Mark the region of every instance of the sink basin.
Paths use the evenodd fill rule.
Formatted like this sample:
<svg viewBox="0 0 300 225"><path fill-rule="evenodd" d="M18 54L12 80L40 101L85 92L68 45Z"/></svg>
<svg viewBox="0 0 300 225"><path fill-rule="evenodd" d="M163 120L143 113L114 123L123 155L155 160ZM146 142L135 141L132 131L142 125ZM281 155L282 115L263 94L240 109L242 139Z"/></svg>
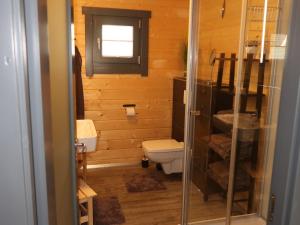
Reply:
<svg viewBox="0 0 300 225"><path fill-rule="evenodd" d="M86 150L87 152L91 152L96 151L97 135L97 133L94 124L92 120L84 119L86 120L78 120L76 121L77 127L77 135L78 143L84 143L87 149Z"/></svg>

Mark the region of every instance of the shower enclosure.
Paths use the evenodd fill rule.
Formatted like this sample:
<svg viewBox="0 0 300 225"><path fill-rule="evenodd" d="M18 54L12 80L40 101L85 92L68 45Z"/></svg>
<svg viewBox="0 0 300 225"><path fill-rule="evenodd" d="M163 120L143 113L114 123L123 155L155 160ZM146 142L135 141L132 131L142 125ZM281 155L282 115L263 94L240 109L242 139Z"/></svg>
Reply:
<svg viewBox="0 0 300 225"><path fill-rule="evenodd" d="M277 199L276 193L287 185L298 187L287 178L276 177L276 182L284 180L274 191L271 178L273 173L280 169L278 165L286 166L293 154L289 152L292 144L284 147L281 140L289 136L300 135L296 114L300 111L299 100L299 51L295 53L291 46L299 47L300 25L299 20L300 2L295 0L224 0L220 1L202 0L190 0L189 46L186 96L184 181L183 188L182 225L193 224L231 224L250 217L257 219L263 224L285 224L274 214L274 203L278 201L277 214L283 208L296 218L297 211L285 205L293 202L284 195ZM75 153L73 144L74 136L67 121L72 121L73 113L71 107L60 102L68 102L72 105L72 88L68 88L67 80L72 84L72 54L70 50L71 28L67 28L71 22L71 1L15 0L2 2L2 17L1 54L2 98L2 142L3 159L1 163L1 220L2 224L56 224L56 220L62 224L76 224L77 219ZM58 69L64 82L54 85L57 89L56 96L60 100L54 115L64 116L61 120L51 115L50 104L51 100L49 66L49 45L57 53L51 56L50 64L52 73ZM203 221L199 221L205 207L198 211L195 206L200 200L210 206L210 215ZM52 125L63 133L61 142L59 146L52 143ZM274 161L274 154L278 160L278 150L290 154L281 161ZM282 106L286 107L287 121L281 121ZM48 38L48 23L51 27L62 32L50 32L52 36ZM284 133L296 120L293 132ZM278 129L284 122L286 125L283 130ZM289 74L291 69L295 70L294 74ZM66 150L63 158L61 150ZM48 7L52 12L47 14ZM294 140L298 136L289 138ZM291 20L294 26L289 25ZM299 142L293 144L299 146ZM298 224L299 220L292 224Z"/></svg>
<svg viewBox="0 0 300 225"><path fill-rule="evenodd" d="M257 219L258 224L271 224L273 219L272 214L275 197L271 193L271 180L274 155L277 137L277 126L282 83L284 79L284 70L292 4L292 0L247 0L239 1L225 0L217 12L211 12L217 3L205 0L190 0L190 9L189 40L187 75L187 92L185 126L185 166L183 192L182 224L209 224L209 221L218 221L222 224L230 224L235 220L251 218ZM205 218L200 214L204 211L196 211L199 201L209 207L202 209L211 211L205 213Z"/></svg>

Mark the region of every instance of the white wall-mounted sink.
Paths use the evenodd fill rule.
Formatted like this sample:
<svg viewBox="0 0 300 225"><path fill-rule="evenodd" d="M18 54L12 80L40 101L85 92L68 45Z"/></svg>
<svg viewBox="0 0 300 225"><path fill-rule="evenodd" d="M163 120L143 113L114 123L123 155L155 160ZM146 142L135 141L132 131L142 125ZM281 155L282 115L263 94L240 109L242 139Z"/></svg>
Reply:
<svg viewBox="0 0 300 225"><path fill-rule="evenodd" d="M77 135L78 143L84 143L86 147L86 151L89 152L91 152L96 151L97 137L97 133L94 124L92 120L84 119L86 120L78 120L76 121L77 125Z"/></svg>

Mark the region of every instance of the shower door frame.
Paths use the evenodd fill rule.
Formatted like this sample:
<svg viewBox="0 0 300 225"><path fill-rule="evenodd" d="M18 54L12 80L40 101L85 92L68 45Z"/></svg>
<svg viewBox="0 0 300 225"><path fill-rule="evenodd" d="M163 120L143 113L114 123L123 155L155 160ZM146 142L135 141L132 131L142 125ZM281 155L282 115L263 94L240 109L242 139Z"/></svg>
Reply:
<svg viewBox="0 0 300 225"><path fill-rule="evenodd" d="M299 185L300 187L300 178L295 180L290 179L296 175L295 169L300 168L300 152L295 150L300 146L299 140L300 134L300 123L296 123L300 118L300 80L296 84L292 78L297 79L296 72L300 73L300 69L296 59L300 59L300 44L296 42L300 39L300 22L300 14L299 16L300 4L298 0L291 0L292 10L292 14L289 23L289 41L287 47L287 53L285 61L284 77L282 83L282 92L285 98L291 100L294 106L290 116L284 113L286 105L281 102L279 106L278 129L276 143L275 156L276 164L274 161L271 189L271 193L275 192L279 199L276 205L279 209L275 210L274 214L275 218L274 222L267 224L274 225L295 225L299 219L299 215L290 213L290 211L296 212L297 206L299 209L299 204L295 201L300 198ZM188 55L187 72L185 123L185 145L183 181L183 185L181 225L188 225L189 211L189 196L190 192L189 188L191 180L191 167L193 148L192 150L193 140L195 115L197 117L196 100L197 85L196 84L198 65L199 28L200 14L199 8L201 0L190 0L189 21ZM247 4L248 0L242 0L241 27L240 31L239 58L243 57L244 40L247 12ZM227 200L226 218L220 219L228 225L231 224L231 201ZM232 199L233 178L234 168L231 164L228 199ZM237 75L237 82L241 81L242 68L242 64L238 62ZM284 152L279 150L280 146L285 146L290 143L290 148ZM280 136L290 131L294 131L293 135L287 135L283 138ZM239 95L235 100L234 109L239 105ZM294 120L286 125L286 122L291 119L291 115ZM235 159L235 154L232 154L231 162ZM290 84L295 88L290 92ZM253 216L253 214L241 216L244 217ZM212 223L220 220L212 220ZM285 78L290 75L290 79ZM238 124L236 118L235 124ZM255 214L260 217L259 213ZM288 157L284 156L288 153ZM204 224L208 224L207 220ZM237 85L238 90L240 85ZM291 165L287 164L289 161Z"/></svg>
<svg viewBox="0 0 300 225"><path fill-rule="evenodd" d="M195 122L195 117L200 115L201 112L196 108L197 92L198 59L199 42L200 16L200 0L190 0L189 15L189 30L188 43L187 66L186 93L185 116L184 139L184 155L183 178L182 201L181 221L181 225L188 225L189 213L189 201L191 178L191 172L193 149L194 132ZM245 21L247 6L248 5L244 3L248 0L243 0L242 8L242 12L241 25ZM227 216L230 215L231 211L230 201L226 201L228 205L226 211L226 224L230 224L230 220L231 216ZM241 27L240 34L240 39L245 32L245 25ZM237 69L238 73L241 73L242 69L241 65L239 63ZM232 196L232 192L229 191L229 198L233 197ZM234 167L229 173L234 173ZM214 222L219 221L219 219L213 220L211 221ZM233 178L232 181L229 187L233 185ZM208 221L203 221L206 225ZM243 46L242 42L239 46ZM199 222L195 222L196 225Z"/></svg>
<svg viewBox="0 0 300 225"><path fill-rule="evenodd" d="M300 122L300 81L299 77L300 71L299 61L300 55L300 46L299 42L300 38L300 0L292 0L291 5L291 16L289 24L288 42L284 72L284 78L282 84L281 98L290 100L288 101L282 101L280 104L278 123L278 128L274 161L271 188L271 192L276 196L276 200L273 217L273 221L269 222L268 225L299 225L300 217L299 213L300 207L299 203L300 199ZM287 130L292 131L292 135L286 132ZM288 112L286 109L292 106Z"/></svg>
<svg viewBox="0 0 300 225"><path fill-rule="evenodd" d="M199 6L200 0L190 0L189 9L189 24L187 66L186 91L185 117L184 130L184 154L183 177L182 201L181 220L181 225L188 225L189 194L189 188L191 180L191 166L192 152L194 132L194 128L196 112L196 99L197 87L196 83L198 67L198 52L199 40L198 36L199 32Z"/></svg>
<svg viewBox="0 0 300 225"><path fill-rule="evenodd" d="M190 0L189 15L189 30L188 43L187 66L186 93L185 116L184 139L184 155L183 178L182 201L181 221L181 225L188 225L189 213L189 201L191 178L191 172L193 149L194 132L195 122L195 117L202 113L196 109L197 92L198 58L199 43L200 3L201 0ZM242 0L241 27L239 35L240 38L239 51L238 57L243 58L243 52L245 29L246 24L245 24L247 13L247 0ZM233 195L233 181L235 154L235 150L231 158L228 199L232 199ZM220 218L220 219L226 223L223 224L229 225L231 221L231 201L227 200L226 218ZM242 64L238 63L237 74L242 74ZM235 100L235 109L239 101L239 96L236 102ZM241 81L241 76L238 76L237 82ZM213 222L220 221L219 218L212 221ZM235 147L235 143L233 143L233 150ZM206 225L208 221L203 221ZM195 222L196 225L199 222Z"/></svg>

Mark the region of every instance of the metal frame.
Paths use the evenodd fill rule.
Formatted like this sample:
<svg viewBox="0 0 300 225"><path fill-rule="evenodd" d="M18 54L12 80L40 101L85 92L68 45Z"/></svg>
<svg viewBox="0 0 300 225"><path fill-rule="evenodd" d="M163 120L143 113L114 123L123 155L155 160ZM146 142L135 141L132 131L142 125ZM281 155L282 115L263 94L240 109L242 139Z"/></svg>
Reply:
<svg viewBox="0 0 300 225"><path fill-rule="evenodd" d="M267 223L270 225L286 225L288 224L295 225L299 223L300 217L296 212L300 208L299 204L300 194L300 157L299 150L300 142L299 138L300 134L300 128L299 124L300 118L300 82L299 78L300 70L299 63L300 53L300 46L297 42L300 37L300 24L296 22L300 20L299 12L300 10L300 5L299 1L294 0L292 17L291 23L289 25L288 45L286 58L285 62L284 77L282 85L281 99L288 99L288 101L281 101L280 106L276 143L275 157L274 161L272 185L272 192L276 197L276 201L274 214L274 218ZM232 200L233 172L235 169L231 163L230 181L229 185L227 215L226 220L226 224L230 224L232 216L231 215ZM246 15L245 8L247 5L247 0L243 0L242 23L240 37L240 41L239 58L243 56L244 36L244 19ZM237 96L235 100L235 118L234 122L233 137L236 136L236 128L238 121L238 112L240 87L238 85L237 90ZM231 162L235 161L235 138L233 138ZM239 65L238 80L240 79L240 71L243 65ZM270 204L270 211L272 207Z"/></svg>
<svg viewBox="0 0 300 225"><path fill-rule="evenodd" d="M73 61L73 57L72 53L75 46L72 46L72 24L74 24L73 7L73 0L67 0L67 24L69 24L68 31L67 31L69 43L68 44L68 51L69 55L68 59L68 70L69 68L68 75L69 104L70 122L70 146L74 148L72 148L70 157L71 159L71 169L72 185L73 189L71 191L72 196L73 216L73 224L79 224L78 212L77 191L77 165L76 158L77 150L75 146L76 138L75 132L76 126L76 114L74 108L76 108L75 104L74 93L75 93L74 88Z"/></svg>
<svg viewBox="0 0 300 225"><path fill-rule="evenodd" d="M26 51L25 49L26 43L24 17L24 8L23 1L17 0L3 0L1 3L0 15L1 19L0 26L1 33L0 44L0 75L1 79L0 90L1 113L0 122L2 128L0 132L1 147L0 170L1 187L0 196L1 201L0 206L0 210L1 224L28 225L36 225L36 212L34 190L34 183L32 159L32 154L29 101L28 96L29 92L28 87L28 76L26 64Z"/></svg>
<svg viewBox="0 0 300 225"><path fill-rule="evenodd" d="M272 222L267 223L270 225L294 225L299 224L300 217L299 212L300 207L299 203L300 195L300 177L299 175L300 159L299 149L300 143L300 81L299 77L300 71L299 61L300 55L300 46L299 42L300 36L300 13L300 1L294 0L292 4L291 22L288 37L288 44L281 96L282 100L288 99L288 101L281 101L279 115L277 138L275 156L273 169L272 184L271 192L276 196L276 202L274 210L274 214Z"/></svg>
<svg viewBox="0 0 300 225"><path fill-rule="evenodd" d="M275 151L275 143L270 142L276 135L277 131L277 127L268 131L264 136L266 145L265 150L265 155L263 161L263 175L262 179L263 181L260 186L261 190L260 197L259 195L260 202L258 206L258 215L266 220L268 212L269 198L271 186L271 179L273 167L273 163ZM278 112L274 113L272 109L276 106L276 101L275 99L278 91L281 91L281 87L277 87L278 78L277 73L284 73L282 68L284 64L283 59L279 62L275 60L272 63L271 72L273 75L268 86L270 88L269 93L268 102L270 110L267 114L266 120L265 124L271 124L278 119ZM286 24L288 20L285 21L284 17L289 17L289 10L284 6L286 1L287 0L278 0L278 5L281 10L277 15L277 19L276 32L280 34L282 33L286 33L289 28ZM289 9L289 4L287 4Z"/></svg>
<svg viewBox="0 0 300 225"><path fill-rule="evenodd" d="M27 44L27 55L28 59L35 59L27 62L29 77L28 81L30 89L29 93L30 101L32 136L33 157L35 185L35 189L37 212L37 224L50 225L56 224L56 211L55 196L53 163L51 129L51 116L49 112L51 111L50 101L50 86L49 73L48 56L47 23L47 0L42 0L38 1L24 0L25 10L25 20Z"/></svg>
<svg viewBox="0 0 300 225"><path fill-rule="evenodd" d="M199 0L190 0L189 13L189 34L188 41L189 45L188 49L187 70L186 91L187 97L186 96L185 113L184 138L184 149L183 184L182 206L181 219L181 225L187 225L188 223L189 194L189 190L191 181L191 167L193 147L193 139L195 115L192 114L196 111L197 76L198 64L198 52L199 40L198 36L199 20Z"/></svg>
<svg viewBox="0 0 300 225"><path fill-rule="evenodd" d="M30 99L33 157L36 201L37 209L37 224L48 225L57 225L56 198L54 176L54 168L52 138L51 104L50 81L49 64L48 41L47 0L24 0L25 12L26 35L27 41L28 71L29 77L28 82L30 89L29 95ZM73 106L74 100L73 98L72 65L71 28L70 25L67 32L69 43L67 43L68 47L68 76L70 123L70 146L74 146L74 115ZM72 178L72 190L70 190L72 197L72 209L73 213L72 224L77 224L78 220L77 215L77 189L76 174L75 149L71 149L71 156L72 164L70 170L73 171L70 175ZM72 15L72 4L70 0L65 1L67 13L67 19L66 23L71 25Z"/></svg>
<svg viewBox="0 0 300 225"><path fill-rule="evenodd" d="M298 213L299 209L300 189L300 156L299 152L300 140L300 125L298 125L300 120L300 82L299 78L300 70L299 66L300 50L299 43L296 41L300 39L300 23L296 24L300 19L299 10L300 12L300 2L294 0L292 19L290 26L287 56L284 74L285 77L282 88L281 99L289 99L289 101L281 101L279 119L274 167L272 188L272 192L277 196L275 211L273 222L268 225L295 225L299 223L300 217ZM185 149L183 185L183 204L181 225L186 225L188 218L189 186L190 182L190 172L192 152L192 146L193 126L194 116L191 114L194 109L195 92L194 81L197 70L197 55L198 45L197 41L198 23L198 17L194 14L198 14L198 6L199 2L191 0L190 5L190 19L189 28L190 34L189 38L188 67L187 87L188 97L186 108L185 133ZM229 186L227 206L227 214L225 221L227 225L231 223L232 194L234 178L235 144L235 136L237 135L238 113L240 87L238 85L237 90L237 96L235 100L235 113L232 148ZM247 14L247 0L243 0L240 36L239 58L243 58L243 49L245 37L245 21ZM243 66L241 61L238 67L238 84L241 79ZM284 153L281 149L285 149ZM289 109L288 113L286 109Z"/></svg>
<svg viewBox="0 0 300 225"><path fill-rule="evenodd" d="M285 69L283 73L285 78L282 86L281 99L289 99L289 101L281 101L276 147L273 173L272 190L276 197L276 205L274 217L272 222L267 223L271 225L287 224L291 221L290 216L294 216L289 212L292 212L293 199L300 198L300 193L295 192L294 198L291 198L293 190L300 190L294 187L294 184L299 184L300 179L293 181L296 176L297 166L299 167L300 160L298 151L292 148L297 146L295 141L300 139L294 138L300 135L298 132L299 127L295 126L300 118L297 114L300 110L299 81L298 76L300 72L298 60L300 56L300 50L299 43L297 47L296 40L300 38L300 24L296 22L300 19L296 12L299 12L300 8L300 3L294 0L293 15L292 22L289 26L290 30L289 35L288 48ZM228 194L229 198L227 210L226 224L230 224L231 220L232 194L233 175L232 171L235 169L231 163L230 181ZM240 54L239 58L243 56L244 36L244 22L243 17L245 18L246 14L245 10L247 5L247 0L243 0L242 23L240 37ZM233 138L231 162L235 161L235 138ZM239 105L239 96L240 88L238 85L237 90L237 95L235 103L235 111ZM233 133L233 137L236 136L235 128L238 122L238 113L235 112L234 128ZM295 219L293 224L299 223L299 215L295 213ZM238 72L238 81L240 78L240 72ZM297 202L295 206L299 208L299 204ZM287 113L287 107L290 111ZM241 64L239 68L243 68ZM283 153L282 149L286 149ZM293 167L295 169L288 170ZM285 192L285 196L281 194Z"/></svg>

